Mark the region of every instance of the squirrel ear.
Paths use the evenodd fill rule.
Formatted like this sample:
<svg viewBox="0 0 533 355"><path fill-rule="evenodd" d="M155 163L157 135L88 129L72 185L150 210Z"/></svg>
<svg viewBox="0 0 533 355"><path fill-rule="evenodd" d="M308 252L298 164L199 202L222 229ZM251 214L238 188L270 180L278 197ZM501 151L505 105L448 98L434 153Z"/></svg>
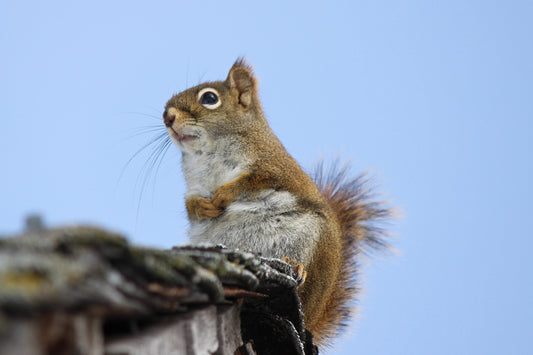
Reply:
<svg viewBox="0 0 533 355"><path fill-rule="evenodd" d="M253 71L250 65L249 66L243 58L239 58L233 65L229 72L226 82L231 89L236 89L239 95L239 103L246 108L252 104L252 100L255 95L256 87L256 80L253 74Z"/></svg>

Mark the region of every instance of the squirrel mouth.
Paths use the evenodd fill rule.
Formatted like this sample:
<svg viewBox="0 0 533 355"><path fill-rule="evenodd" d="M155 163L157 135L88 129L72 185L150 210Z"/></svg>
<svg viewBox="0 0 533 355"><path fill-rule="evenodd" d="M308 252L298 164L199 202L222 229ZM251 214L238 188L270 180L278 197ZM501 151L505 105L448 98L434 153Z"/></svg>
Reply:
<svg viewBox="0 0 533 355"><path fill-rule="evenodd" d="M182 135L178 134L177 137L178 138L180 142L184 142L185 143L192 140L196 139L199 137L192 135Z"/></svg>
<svg viewBox="0 0 533 355"><path fill-rule="evenodd" d="M173 128L171 128L172 134L179 142L186 143L195 139L200 138L196 135L186 134L176 132Z"/></svg>

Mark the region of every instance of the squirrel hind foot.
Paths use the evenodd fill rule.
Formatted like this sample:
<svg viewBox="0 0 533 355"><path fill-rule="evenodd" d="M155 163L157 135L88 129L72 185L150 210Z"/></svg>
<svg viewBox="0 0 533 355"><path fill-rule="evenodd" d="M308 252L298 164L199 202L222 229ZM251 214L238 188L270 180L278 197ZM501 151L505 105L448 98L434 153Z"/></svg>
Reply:
<svg viewBox="0 0 533 355"><path fill-rule="evenodd" d="M292 269L294 279L298 282L297 283L298 287L299 287L304 283L307 276L307 272L304 268L303 264L299 263L295 260L286 256L281 258L281 260L290 265Z"/></svg>

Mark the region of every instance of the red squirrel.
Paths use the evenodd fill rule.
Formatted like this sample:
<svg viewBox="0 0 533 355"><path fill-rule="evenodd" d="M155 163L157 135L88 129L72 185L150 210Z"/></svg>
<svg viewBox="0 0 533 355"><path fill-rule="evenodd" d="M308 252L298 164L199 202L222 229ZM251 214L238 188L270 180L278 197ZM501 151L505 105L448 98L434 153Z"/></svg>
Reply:
<svg viewBox="0 0 533 355"><path fill-rule="evenodd" d="M354 279L356 268L355 256L366 247L386 246L385 235L379 227L380 222L390 217L391 211L380 202L373 200L362 178L349 179L346 169L326 173L323 168L314 182L286 150L271 129L264 115L258 95L257 81L251 67L241 58L234 63L225 81L206 82L175 95L166 104L163 118L170 138L182 153L182 168L187 185L186 206L190 223L189 235L192 243L222 244L228 247L253 251L267 257L283 258L293 264L301 283L297 291L302 301L305 326L312 332L319 347L329 344L349 318L351 301L355 298L357 290Z"/></svg>

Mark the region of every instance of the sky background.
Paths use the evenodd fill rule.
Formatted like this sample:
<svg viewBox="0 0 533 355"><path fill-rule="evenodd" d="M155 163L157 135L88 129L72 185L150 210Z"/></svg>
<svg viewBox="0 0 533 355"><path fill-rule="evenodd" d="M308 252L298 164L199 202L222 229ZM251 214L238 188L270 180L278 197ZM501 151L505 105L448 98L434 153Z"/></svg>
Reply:
<svg viewBox="0 0 533 355"><path fill-rule="evenodd" d="M332 354L530 354L533 350L532 171L533 107L533 1L374 1L328 2L146 1L3 1L0 5L0 235L20 232L26 214L40 213L49 227L75 223L94 224L124 233L134 243L165 248L185 242L184 186L177 147L170 147L157 169L149 166L152 147L129 159L163 128L161 116L166 101L175 93L206 80L224 79L235 58L244 54L253 65L260 80L260 95L271 126L291 154L309 171L320 158L342 157L354 162L354 173L370 170L385 197L403 211L403 218L394 224L396 255L366 259L360 314Z"/></svg>

